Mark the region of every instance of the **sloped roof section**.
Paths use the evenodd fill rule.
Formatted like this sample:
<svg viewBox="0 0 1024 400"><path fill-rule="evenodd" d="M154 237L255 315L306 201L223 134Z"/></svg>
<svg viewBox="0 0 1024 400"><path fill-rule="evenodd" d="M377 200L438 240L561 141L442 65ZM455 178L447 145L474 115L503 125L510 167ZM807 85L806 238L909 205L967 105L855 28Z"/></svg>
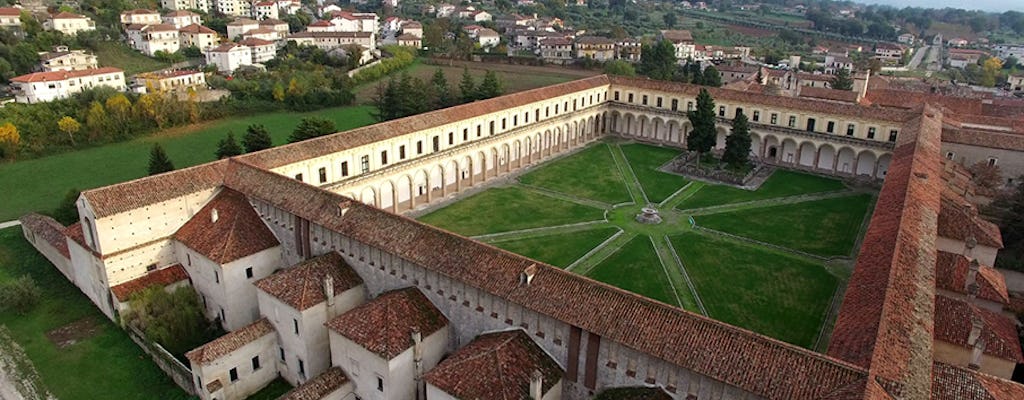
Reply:
<svg viewBox="0 0 1024 400"><path fill-rule="evenodd" d="M128 211L182 196L217 187L223 182L223 170L226 164L226 159L196 166L107 186L82 192L94 212L97 219Z"/></svg>
<svg viewBox="0 0 1024 400"><path fill-rule="evenodd" d="M932 370L932 400L1015 400L1024 399L1024 385L1014 382L964 368L941 363L934 363Z"/></svg>
<svg viewBox="0 0 1024 400"><path fill-rule="evenodd" d="M124 302L130 299L132 295L142 291L152 286L164 286L190 279L182 264L175 264L171 266L147 273L141 277L122 283L111 288L112 292L119 302Z"/></svg>
<svg viewBox="0 0 1024 400"><path fill-rule="evenodd" d="M187 353L186 357L194 364L204 365L216 360L257 340L267 335L275 334L274 328L267 318L262 318L254 323L224 335Z"/></svg>
<svg viewBox="0 0 1024 400"><path fill-rule="evenodd" d="M350 381L343 371L340 367L331 367L316 377L289 391L276 400L320 400L339 389L344 385Z"/></svg>
<svg viewBox="0 0 1024 400"><path fill-rule="evenodd" d="M985 344L984 353L996 357L1018 363L1024 363L1024 359L1018 337L1015 323L1007 316L968 303L962 300L954 299L943 296L937 296L935 304L935 339L965 347L969 347L968 339L972 326L972 320L976 319L982 323L981 336Z"/></svg>
<svg viewBox="0 0 1024 400"><path fill-rule="evenodd" d="M979 245L998 248L1003 248L1002 238L998 226L981 218L974 206L959 206L949 199L943 199L938 224L938 236L962 241L966 241L970 237L974 237Z"/></svg>
<svg viewBox="0 0 1024 400"><path fill-rule="evenodd" d="M936 268L936 288L963 294L967 294L966 285L971 261L962 255L943 251L939 251L937 255ZM977 297L1003 304L1009 304L1009 296L1004 276L994 268L980 264L975 278L978 286Z"/></svg>
<svg viewBox="0 0 1024 400"><path fill-rule="evenodd" d="M57 250L63 257L70 258L67 241L66 228L57 221L51 217L35 213L30 213L19 218L23 228L32 232L37 239L42 239Z"/></svg>
<svg viewBox="0 0 1024 400"><path fill-rule="evenodd" d="M392 359L413 346L412 337L413 331L419 331L424 338L448 326L448 319L416 288L405 288L384 293L376 298L337 317L327 323L329 328L368 350L388 360Z"/></svg>
<svg viewBox="0 0 1024 400"><path fill-rule="evenodd" d="M464 399L516 400L530 397L531 379L536 370L542 377L542 393L546 393L561 379L564 372L558 364L545 352L521 329L481 335L451 355L424 376L425 381L457 398Z"/></svg>
<svg viewBox="0 0 1024 400"><path fill-rule="evenodd" d="M196 251L217 263L224 264L279 245L279 241L265 224L243 194L230 189L223 189L175 233L174 238L191 249Z"/></svg>
<svg viewBox="0 0 1024 400"><path fill-rule="evenodd" d="M327 300L324 291L326 277L332 277L334 294L339 294L364 283L360 277L343 259L337 252L330 252L276 273L260 280L255 283L256 287L284 302L297 310L302 311Z"/></svg>

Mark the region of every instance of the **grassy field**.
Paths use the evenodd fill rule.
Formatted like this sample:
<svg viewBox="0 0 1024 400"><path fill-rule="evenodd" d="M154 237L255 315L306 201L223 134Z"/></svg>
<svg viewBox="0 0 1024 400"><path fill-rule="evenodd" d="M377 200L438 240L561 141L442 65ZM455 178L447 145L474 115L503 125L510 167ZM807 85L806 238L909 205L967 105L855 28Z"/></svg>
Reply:
<svg viewBox="0 0 1024 400"><path fill-rule="evenodd" d="M631 240L615 253L593 268L587 275L592 278L647 297L672 305L679 305L662 265L654 249L648 236L640 235Z"/></svg>
<svg viewBox="0 0 1024 400"><path fill-rule="evenodd" d="M0 283L28 273L42 289L42 302L24 316L8 312L0 312L0 323L8 327L15 341L22 347L38 371L46 388L61 400L92 399L184 399L188 398L128 337L124 332L102 315L94 305L27 242L23 238L19 227L0 230ZM45 334L49 332L81 320L91 321L94 331L89 333L75 332L81 336L76 343L60 349Z"/></svg>
<svg viewBox="0 0 1024 400"><path fill-rule="evenodd" d="M800 203L701 216L695 217L698 225L822 256L850 256L860 230L861 225L872 203L872 196L867 194L850 196Z"/></svg>
<svg viewBox="0 0 1024 400"><path fill-rule="evenodd" d="M628 202L630 197L622 177L615 165L607 144L599 143L570 156L547 164L541 168L519 177L519 181L525 184L542 187L563 193L612 204Z"/></svg>
<svg viewBox="0 0 1024 400"><path fill-rule="evenodd" d="M281 112L226 119L192 126L173 129L165 132L128 141L35 159L0 164L0 187L6 188L0 194L0 221L15 219L28 212L53 210L69 190L75 188L82 190L116 183L146 176L150 148L155 143L161 143L176 167L181 168L215 160L216 143L229 132L234 132L239 139L249 124L263 124L272 134L275 145L284 144L301 118L309 116L325 117L335 121L337 129L346 130L374 123L369 107L337 107L306 113Z"/></svg>
<svg viewBox="0 0 1024 400"><path fill-rule="evenodd" d="M815 339L837 283L835 278L821 266L809 261L730 241L688 232L671 239L711 317L732 324L801 346L810 347Z"/></svg>
<svg viewBox="0 0 1024 400"><path fill-rule="evenodd" d="M502 71L498 70L496 74L504 86L506 93L510 93L527 90L580 79L580 77L569 73L558 73L555 69L545 73L529 73ZM454 95L458 96L458 85L461 80L464 69L460 66L441 66L416 63L406 70L410 76L429 82L437 68L441 68L445 75ZM360 86L356 91L357 102L363 103L371 101L376 95L376 82ZM488 69L487 65L478 63L469 69L476 83L480 82Z"/></svg>
<svg viewBox="0 0 1024 400"><path fill-rule="evenodd" d="M751 191L720 185L707 185L691 197L684 201L678 208L683 210L719 205L812 193L839 190L845 188L840 180L783 170L776 170L762 185L757 191Z"/></svg>
<svg viewBox="0 0 1024 400"><path fill-rule="evenodd" d="M419 219L423 222L469 236L501 232L598 220L604 218L602 210L560 200L515 187L500 187L487 190L425 215Z"/></svg>
<svg viewBox="0 0 1024 400"><path fill-rule="evenodd" d="M620 230L616 228L604 228L577 232L561 236L546 236L499 242L493 244L498 247L552 265L565 268Z"/></svg>
<svg viewBox="0 0 1024 400"><path fill-rule="evenodd" d="M623 153L630 164L647 197L651 202L659 203L687 184L688 180L680 176L658 171L661 166L681 153L675 149L639 144L628 144L621 146Z"/></svg>
<svg viewBox="0 0 1024 400"><path fill-rule="evenodd" d="M124 70L126 76L133 75L141 72L145 72L163 69L171 66L171 64L148 57L128 47L124 44L119 42L98 42L96 54L100 66L111 66L120 68Z"/></svg>

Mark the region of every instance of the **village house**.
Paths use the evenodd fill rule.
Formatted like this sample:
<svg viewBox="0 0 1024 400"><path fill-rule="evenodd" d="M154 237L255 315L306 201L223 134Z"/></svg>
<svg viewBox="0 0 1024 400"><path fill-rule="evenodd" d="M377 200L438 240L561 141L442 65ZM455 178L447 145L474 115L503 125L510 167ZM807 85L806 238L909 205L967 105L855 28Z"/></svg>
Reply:
<svg viewBox="0 0 1024 400"><path fill-rule="evenodd" d="M190 89L195 89L204 88L206 84L205 74L201 71L191 70L169 70L171 71L151 72L146 72L135 75L134 80L134 86L143 88L148 92L160 92L183 91Z"/></svg>
<svg viewBox="0 0 1024 400"><path fill-rule="evenodd" d="M159 13L153 10L139 9L135 9L120 13L120 18L121 24L125 26L130 25L140 24L144 25L149 24L161 24L161 17Z"/></svg>
<svg viewBox="0 0 1024 400"><path fill-rule="evenodd" d="M576 49L575 57L581 59L589 58L596 61L603 62L615 59L615 42L611 39L603 37L593 36L584 36L576 39L575 45Z"/></svg>
<svg viewBox="0 0 1024 400"><path fill-rule="evenodd" d="M574 43L571 39L559 37L552 37L541 40L539 44L539 55L546 63L550 63L564 65L573 62L573 47Z"/></svg>
<svg viewBox="0 0 1024 400"><path fill-rule="evenodd" d="M956 68L966 68L967 65L973 65L978 64L983 56L988 56L987 52L981 50L967 49L949 49L948 52L947 64L951 67Z"/></svg>
<svg viewBox="0 0 1024 400"><path fill-rule="evenodd" d="M965 47L967 46L969 42L965 39L961 38L954 38L949 40L948 39L947 45L951 47Z"/></svg>
<svg viewBox="0 0 1024 400"><path fill-rule="evenodd" d="M368 13L341 11L335 11L330 14L329 22L334 26L333 32L359 32L374 33L378 32L379 19L376 13Z"/></svg>
<svg viewBox="0 0 1024 400"><path fill-rule="evenodd" d="M214 65L217 69L218 73L225 74L232 74L237 68L248 65L252 65L252 54L251 49L246 46L231 42L227 42L210 49L206 53L206 65Z"/></svg>
<svg viewBox="0 0 1024 400"><path fill-rule="evenodd" d="M898 42L904 44L908 45L912 45L914 44L916 39L915 35L914 35L910 33L904 33L900 35L899 35L897 39Z"/></svg>
<svg viewBox="0 0 1024 400"><path fill-rule="evenodd" d="M422 47L421 40L420 38L414 35L408 34L401 34L396 39L398 46L406 46L416 48Z"/></svg>
<svg viewBox="0 0 1024 400"><path fill-rule="evenodd" d="M71 50L66 46L55 46L52 51L38 53L40 61L39 70L44 72L51 71L74 71L98 68L98 60L96 56L83 50Z"/></svg>
<svg viewBox="0 0 1024 400"><path fill-rule="evenodd" d="M661 30L658 36L660 40L666 40L672 43L675 49L675 56L680 63L685 63L687 59L693 56L695 51L695 44L691 32L687 30Z"/></svg>
<svg viewBox="0 0 1024 400"><path fill-rule="evenodd" d="M824 71L827 74L835 74L840 69L844 69L848 71L853 71L853 59L845 55L831 53L825 57L823 65Z"/></svg>
<svg viewBox="0 0 1024 400"><path fill-rule="evenodd" d="M242 37L244 39L259 39L269 41L275 41L281 39L280 33L268 27L261 27L256 29L250 30L243 34Z"/></svg>
<svg viewBox="0 0 1024 400"><path fill-rule="evenodd" d="M639 62L642 54L642 43L638 40L631 38L616 39L616 45L615 49L616 53L616 59L632 62Z"/></svg>
<svg viewBox="0 0 1024 400"><path fill-rule="evenodd" d="M1012 57L1016 58L1020 60L1024 59L1024 45L1020 44L998 44L992 46L992 50L996 53L996 56L1005 61L1007 58Z"/></svg>
<svg viewBox="0 0 1024 400"><path fill-rule="evenodd" d="M194 381L198 390L199 397L204 400L237 399L244 399L263 388L279 374L276 366L277 334L273 326L265 317L253 323L235 330L185 354L191 365Z"/></svg>
<svg viewBox="0 0 1024 400"><path fill-rule="evenodd" d="M216 0L161 0L161 8L174 11L177 10L212 10L211 6L211 2Z"/></svg>
<svg viewBox="0 0 1024 400"><path fill-rule="evenodd" d="M154 24L152 25L130 25L125 29L129 40L129 44L135 49L150 57L155 56L157 52L172 53L179 51L181 44L178 30L173 25L165 24Z"/></svg>
<svg viewBox="0 0 1024 400"><path fill-rule="evenodd" d="M491 29L487 28L481 28L476 31L476 36L477 42L481 48L490 48L500 45L501 37L499 33Z"/></svg>
<svg viewBox="0 0 1024 400"><path fill-rule="evenodd" d="M123 70L111 67L100 68L72 71L61 71L39 72L14 77L10 79L16 102L32 104L67 98L86 89L102 86L109 87L119 91L127 89Z"/></svg>
<svg viewBox="0 0 1024 400"><path fill-rule="evenodd" d="M721 64L716 67L720 74L723 83L728 83L728 82L745 80L749 78L757 75L760 68L754 65L740 64Z"/></svg>
<svg viewBox="0 0 1024 400"><path fill-rule="evenodd" d="M255 1L252 6L252 17L257 20L274 19L279 18L279 8L277 2L272 0Z"/></svg>
<svg viewBox="0 0 1024 400"><path fill-rule="evenodd" d="M1009 89L1015 91L1020 91L1024 90L1024 75L1009 75L1007 80L1007 84Z"/></svg>
<svg viewBox="0 0 1024 400"><path fill-rule="evenodd" d="M275 42L257 38L248 38L240 41L238 43L249 48L251 53L252 60L252 64L260 64L276 58L277 46Z"/></svg>
<svg viewBox="0 0 1024 400"><path fill-rule="evenodd" d="M287 40L294 41L299 45L311 45L326 50L330 50L345 47L352 44L359 45L368 50L376 48L376 43L374 34L367 32L319 32L308 31L295 33L288 36Z"/></svg>
<svg viewBox="0 0 1024 400"><path fill-rule="evenodd" d="M227 24L227 34L228 40L233 40L242 36L252 30L259 29L260 26L258 21L246 18L239 18Z"/></svg>
<svg viewBox="0 0 1024 400"><path fill-rule="evenodd" d="M422 38L423 34L423 29L422 24L416 21L404 21L398 26L404 35L405 34L416 36L418 38Z"/></svg>
<svg viewBox="0 0 1024 400"><path fill-rule="evenodd" d="M201 16L193 12L185 10L177 10L164 14L161 18L162 23L172 25L176 28L180 29L193 24L198 25L202 24Z"/></svg>
<svg viewBox="0 0 1024 400"><path fill-rule="evenodd" d="M880 43L876 45L874 53L874 58L887 63L899 63L904 55L906 50L903 46Z"/></svg>
<svg viewBox="0 0 1024 400"><path fill-rule="evenodd" d="M276 33L277 37L276 41L277 40L284 39L290 32L288 23L284 21L277 19L263 19L259 24L260 28L266 28L271 30Z"/></svg>
<svg viewBox="0 0 1024 400"><path fill-rule="evenodd" d="M42 24L43 30L54 31L58 31L66 35L74 36L81 31L91 31L96 29L95 22L85 16L68 12L61 12L49 16Z"/></svg>
<svg viewBox="0 0 1024 400"><path fill-rule="evenodd" d="M301 0L278 0L277 4L280 11L288 15L295 15L302 7Z"/></svg>
<svg viewBox="0 0 1024 400"><path fill-rule="evenodd" d="M193 24L183 27L179 31L179 39L181 47L194 47L204 51L218 45L219 41L219 36L216 31L204 26L196 24Z"/></svg>
<svg viewBox="0 0 1024 400"><path fill-rule="evenodd" d="M227 16L245 16L247 17L252 15L252 0L212 0L216 10L217 11Z"/></svg>
<svg viewBox="0 0 1024 400"><path fill-rule="evenodd" d="M21 9L12 7L0 7L0 28L11 29L20 29L21 25L20 14L21 16Z"/></svg>

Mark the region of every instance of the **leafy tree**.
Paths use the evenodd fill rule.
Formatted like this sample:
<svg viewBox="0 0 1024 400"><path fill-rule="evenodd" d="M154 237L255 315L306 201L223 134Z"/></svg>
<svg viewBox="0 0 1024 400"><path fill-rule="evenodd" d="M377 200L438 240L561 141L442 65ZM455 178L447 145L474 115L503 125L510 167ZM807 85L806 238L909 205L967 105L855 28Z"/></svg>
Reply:
<svg viewBox="0 0 1024 400"><path fill-rule="evenodd" d="M147 338L160 344L173 354L181 354L201 345L216 335L216 328L206 320L194 289L189 286L182 286L169 293L163 286L154 285L134 295L130 299L132 305L130 311L124 314L125 323L143 332Z"/></svg>
<svg viewBox="0 0 1024 400"><path fill-rule="evenodd" d="M480 99L484 99L496 97L502 95L504 91L503 86L499 80L495 72L489 69L485 74L484 78L477 89L478 93L476 98Z"/></svg>
<svg viewBox="0 0 1024 400"><path fill-rule="evenodd" d="M454 99L445 75L441 68L437 68L435 71L431 80L436 96L435 109L444 108L454 104Z"/></svg>
<svg viewBox="0 0 1024 400"><path fill-rule="evenodd" d="M736 116L733 121L732 131L726 138L726 146L721 160L726 163L732 168L737 169L744 167L749 163L749 156L751 149L752 139L749 132L748 119L742 111L738 111Z"/></svg>
<svg viewBox="0 0 1024 400"><path fill-rule="evenodd" d="M42 292L31 276L26 274L20 277L0 285L0 311L12 311L23 315L32 309L38 302L41 297Z"/></svg>
<svg viewBox="0 0 1024 400"><path fill-rule="evenodd" d="M678 22L678 18L674 12L671 11L663 14L663 21L668 28L674 28Z"/></svg>
<svg viewBox="0 0 1024 400"><path fill-rule="evenodd" d="M699 153L701 158L714 147L716 139L716 133L715 126L716 122L715 107L714 101L706 89L701 89L696 99L696 108L688 113L688 117L693 127L687 138L687 150Z"/></svg>
<svg viewBox="0 0 1024 400"><path fill-rule="evenodd" d="M153 145L151 150L148 171L149 175L154 175L166 172L172 171L175 169L173 164L160 144L158 143Z"/></svg>
<svg viewBox="0 0 1024 400"><path fill-rule="evenodd" d="M273 146L271 136L265 127L260 124L252 124L247 127L246 132L243 136L242 141L242 145L247 153L267 149Z"/></svg>
<svg viewBox="0 0 1024 400"><path fill-rule="evenodd" d="M14 159L17 154L20 142L20 136L17 127L9 122L0 126L0 159Z"/></svg>
<svg viewBox="0 0 1024 400"><path fill-rule="evenodd" d="M475 101L478 93L476 89L476 85L472 76L469 72L468 67L464 67L461 81L459 85L462 103L467 103Z"/></svg>
<svg viewBox="0 0 1024 400"><path fill-rule="evenodd" d="M838 68L831 82L831 87L832 89L849 91L853 89L853 81L849 70L845 68Z"/></svg>
<svg viewBox="0 0 1024 400"><path fill-rule="evenodd" d="M79 216L76 203L78 198L80 195L80 190L72 188L68 191L58 207L52 213L52 217L63 225L70 225L79 221Z"/></svg>
<svg viewBox="0 0 1024 400"><path fill-rule="evenodd" d="M1003 63L1002 68L1008 70L1012 70L1016 67L1020 65L1019 61L1016 57L1010 56L1006 58L1006 59Z"/></svg>
<svg viewBox="0 0 1024 400"><path fill-rule="evenodd" d="M979 83L983 86L990 87L994 87L999 73L1002 68L1002 64L1001 60L995 57L987 58L982 65L982 75Z"/></svg>
<svg viewBox="0 0 1024 400"><path fill-rule="evenodd" d="M302 119L289 138L289 142L293 143L333 133L336 131L335 126L333 121L317 117L307 117Z"/></svg>
<svg viewBox="0 0 1024 400"><path fill-rule="evenodd" d="M217 159L221 159L239 155L242 154L243 150L236 140L232 132L228 132L227 136L223 139L219 141L215 155Z"/></svg>
<svg viewBox="0 0 1024 400"><path fill-rule="evenodd" d="M632 76L636 76L636 71L632 64L626 61L622 60L613 60L605 63L604 68L604 73L611 75Z"/></svg>
<svg viewBox="0 0 1024 400"><path fill-rule="evenodd" d="M106 131L108 123L108 117L106 111L103 106L99 101L93 101L90 105L86 115L85 122L86 127L89 133L90 138L97 139L103 136Z"/></svg>
<svg viewBox="0 0 1024 400"><path fill-rule="evenodd" d="M60 131L68 135L72 146L75 146L75 142L74 135L81 129L81 124L76 120L72 117L68 116L64 116L59 120L57 124Z"/></svg>
<svg viewBox="0 0 1024 400"><path fill-rule="evenodd" d="M671 80L677 67L677 60L675 54L675 48L672 43L666 40L662 40L650 45L643 45L641 52L641 59L639 65L639 71L643 74L653 79L662 80Z"/></svg>
<svg viewBox="0 0 1024 400"><path fill-rule="evenodd" d="M709 66L705 68L702 74L701 84L707 86L716 87L720 87L722 84L722 80L720 72L713 66L709 65Z"/></svg>
<svg viewBox="0 0 1024 400"><path fill-rule="evenodd" d="M1001 267L1015 269L1020 271L1024 271L1024 178L1021 178L1017 188L1011 196L1005 200L1008 209L1001 221L1000 226L1004 248L999 252L996 264Z"/></svg>

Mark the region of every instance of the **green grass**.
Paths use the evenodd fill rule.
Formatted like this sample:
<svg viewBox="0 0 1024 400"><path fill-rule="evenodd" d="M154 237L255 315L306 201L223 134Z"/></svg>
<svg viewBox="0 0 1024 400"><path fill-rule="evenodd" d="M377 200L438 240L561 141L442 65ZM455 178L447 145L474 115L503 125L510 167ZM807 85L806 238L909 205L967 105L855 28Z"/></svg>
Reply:
<svg viewBox="0 0 1024 400"><path fill-rule="evenodd" d="M141 72L145 72L168 68L171 64L148 57L120 42L104 42L102 41L97 43L97 48L96 55L100 66L108 67L107 66L120 68L124 70L126 76L133 75Z"/></svg>
<svg viewBox="0 0 1024 400"><path fill-rule="evenodd" d="M612 204L628 202L630 197L622 177L615 164L607 144L599 143L570 156L547 164L540 168L520 177L519 181L525 184L541 187L571 195Z"/></svg>
<svg viewBox="0 0 1024 400"><path fill-rule="evenodd" d="M678 302L660 261L652 245L649 237L645 235L639 235L626 244L620 249L592 269L587 275L592 278L647 297L669 304L678 306Z"/></svg>
<svg viewBox="0 0 1024 400"><path fill-rule="evenodd" d="M691 209L726 204L821 192L839 190L845 188L840 180L783 170L776 170L762 185L757 191L744 190L722 185L707 185L680 205L678 209Z"/></svg>
<svg viewBox="0 0 1024 400"><path fill-rule="evenodd" d="M872 196L867 194L856 195L808 202L752 209L695 217L698 225L822 256L847 256L851 254L863 221L872 204Z"/></svg>
<svg viewBox="0 0 1024 400"><path fill-rule="evenodd" d="M41 302L24 316L9 312L0 312L0 323L8 327L14 340L21 346L38 371L45 388L62 400L93 399L184 399L189 397L169 379L128 337L125 333L106 318L88 299L29 244L22 236L20 227L0 230L0 283L27 274L31 276L42 290ZM91 318L99 325L96 334L60 350L46 337L45 333L84 318Z"/></svg>
<svg viewBox="0 0 1024 400"><path fill-rule="evenodd" d="M280 112L219 120L193 126L179 128L129 141L101 146L35 159L0 164L0 187L5 188L0 193L0 221L15 219L28 212L53 210L70 189L75 188L82 190L108 185L146 176L150 148L155 143L161 143L176 167L181 168L215 160L216 143L230 131L239 139L249 124L263 124L270 132L276 145L287 143L288 137L301 118L309 116L325 117L335 121L337 129L346 130L374 123L369 107L337 107L306 113Z"/></svg>
<svg viewBox="0 0 1024 400"><path fill-rule="evenodd" d="M657 169L681 153L675 149L641 144L628 144L621 146L623 153L630 164L647 197L651 202L659 203L669 197L679 189L687 184L688 180L680 176L660 171Z"/></svg>
<svg viewBox="0 0 1024 400"><path fill-rule="evenodd" d="M282 378L279 377L271 382L264 388L248 397L247 400L275 400L292 389L292 385Z"/></svg>
<svg viewBox="0 0 1024 400"><path fill-rule="evenodd" d="M498 247L552 265L565 268L609 238L619 230L615 228L604 228L577 232L558 236L545 236L499 242L493 244Z"/></svg>
<svg viewBox="0 0 1024 400"><path fill-rule="evenodd" d="M603 218L603 210L553 198L524 189L515 187L493 188L467 198L421 217L423 222L469 236L501 232L598 220Z"/></svg>
<svg viewBox="0 0 1024 400"><path fill-rule="evenodd" d="M779 253L726 240L694 233L688 233L670 238L711 317L721 321L758 332L784 341L805 347L812 346L837 283L835 278L820 265Z"/></svg>

